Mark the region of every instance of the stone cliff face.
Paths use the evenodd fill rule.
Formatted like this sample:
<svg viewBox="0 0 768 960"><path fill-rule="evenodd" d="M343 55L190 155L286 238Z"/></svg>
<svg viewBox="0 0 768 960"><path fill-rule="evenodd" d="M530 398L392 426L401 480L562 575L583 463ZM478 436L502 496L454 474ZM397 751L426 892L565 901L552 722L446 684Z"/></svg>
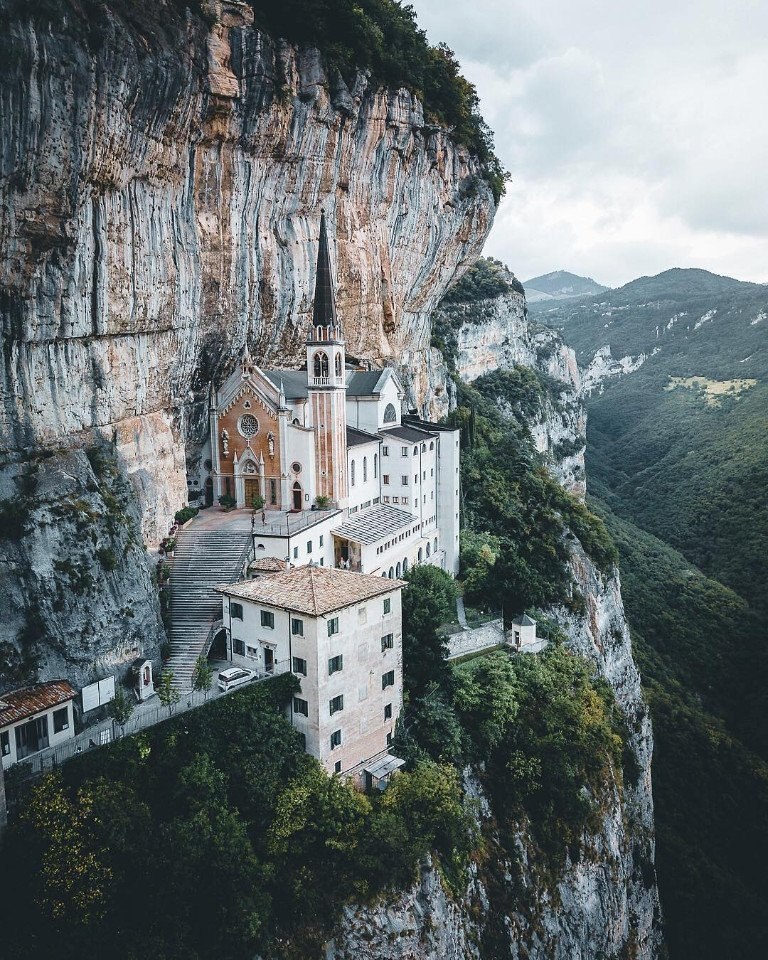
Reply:
<svg viewBox="0 0 768 960"><path fill-rule="evenodd" d="M446 345L455 374L467 384L487 373L519 366L529 367L550 380L553 388L538 415L527 424L536 448L544 456L553 475L572 493L583 497L585 492L584 451L586 440L586 415L583 399L582 378L573 349L565 345L557 331L529 322L524 295L511 287L508 292L492 298L472 302L441 305L433 317L435 327L448 339ZM437 356L430 368L430 392L425 396L424 411L437 417L446 415L453 403L453 393L447 364L435 350Z"/></svg>
<svg viewBox="0 0 768 960"><path fill-rule="evenodd" d="M44 5L2 0L0 4L0 309L4 339L0 433L4 496L14 496L14 477L35 451L65 451L87 445L100 435L112 445L124 473L130 477L144 541L155 542L166 533L173 512L187 501L186 463L195 463L205 434L209 385L227 371L247 340L257 360L289 364L300 359L311 303L320 211L324 207L332 236L339 309L351 355L424 369L429 352L429 317L449 282L477 256L491 224L495 205L475 159L441 130L426 124L420 102L406 91L377 89L362 72L349 80L325 76L319 52L272 41L252 27L252 9L241 2L48 0ZM118 569L91 662L121 649L119 612L127 599L154 610L153 591L135 592L144 562L138 554ZM0 639L18 647L15 625L24 611L10 599L11 610L0 628ZM22 591L17 566L5 570L10 581L34 603L29 581ZM155 650L161 634L156 623L146 640ZM415 395L429 386L416 380Z"/></svg>

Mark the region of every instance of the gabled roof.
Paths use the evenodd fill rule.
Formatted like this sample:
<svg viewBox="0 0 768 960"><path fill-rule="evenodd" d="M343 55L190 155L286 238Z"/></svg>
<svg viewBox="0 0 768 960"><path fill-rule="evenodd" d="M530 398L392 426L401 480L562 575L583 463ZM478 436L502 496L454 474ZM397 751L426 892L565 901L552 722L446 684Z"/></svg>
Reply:
<svg viewBox="0 0 768 960"><path fill-rule="evenodd" d="M537 622L525 614L523 614L512 620L512 624L516 625L527 626L536 626Z"/></svg>
<svg viewBox="0 0 768 960"><path fill-rule="evenodd" d="M312 325L316 327L337 327L337 322L332 274L325 217L324 211L321 215L320 228Z"/></svg>
<svg viewBox="0 0 768 960"><path fill-rule="evenodd" d="M308 397L307 383L308 379L306 370L284 369L270 369L262 371L265 375L279 391L282 382L285 396L287 400L296 400Z"/></svg>
<svg viewBox="0 0 768 960"><path fill-rule="evenodd" d="M306 565L275 573L263 578L231 584L224 584L214 588L221 594L318 617L393 591L406 586L403 581L320 566Z"/></svg>
<svg viewBox="0 0 768 960"><path fill-rule="evenodd" d="M54 680L23 688L0 695L0 728L18 722L51 708L67 702L75 698L77 693L66 680Z"/></svg>
<svg viewBox="0 0 768 960"><path fill-rule="evenodd" d="M399 392L403 389L394 371L390 366L379 369L367 371L354 370L347 373L347 396L361 397L366 396L376 396L380 394L389 380L393 380Z"/></svg>
<svg viewBox="0 0 768 960"><path fill-rule="evenodd" d="M359 543L368 544L376 543L418 522L417 518L411 514L387 504L380 504L365 512L348 517L341 526L332 531L335 537L339 537Z"/></svg>
<svg viewBox="0 0 768 960"><path fill-rule="evenodd" d="M347 426L346 430L347 444L348 448L355 446L372 443L380 443L381 439L378 435L369 433L353 427Z"/></svg>

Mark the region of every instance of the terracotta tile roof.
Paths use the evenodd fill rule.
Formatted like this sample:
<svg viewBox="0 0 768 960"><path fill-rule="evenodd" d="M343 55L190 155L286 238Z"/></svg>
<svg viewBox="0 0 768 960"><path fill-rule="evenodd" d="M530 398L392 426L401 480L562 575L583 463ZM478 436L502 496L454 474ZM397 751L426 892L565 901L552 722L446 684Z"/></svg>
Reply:
<svg viewBox="0 0 768 960"><path fill-rule="evenodd" d="M55 680L16 690L0 695L0 727L4 727L10 724L18 722L50 708L66 702L77 696L76 692L66 680Z"/></svg>
<svg viewBox="0 0 768 960"><path fill-rule="evenodd" d="M314 616L320 616L406 586L404 581L324 567L305 565L258 579L231 584L224 584L215 588L219 593Z"/></svg>
<svg viewBox="0 0 768 960"><path fill-rule="evenodd" d="M252 571L257 571L263 573L271 573L280 572L285 570L285 562L276 558L264 557L252 561L247 568Z"/></svg>

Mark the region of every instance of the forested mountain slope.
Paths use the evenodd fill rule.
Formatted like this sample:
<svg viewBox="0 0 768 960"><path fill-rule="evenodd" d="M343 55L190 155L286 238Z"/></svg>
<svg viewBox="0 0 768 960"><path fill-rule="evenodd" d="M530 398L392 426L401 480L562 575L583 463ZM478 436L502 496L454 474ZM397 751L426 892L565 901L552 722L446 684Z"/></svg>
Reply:
<svg viewBox="0 0 768 960"><path fill-rule="evenodd" d="M599 297L561 304L535 314L562 329L586 370L585 380L594 387L589 405L589 442L587 463L591 478L603 483L612 507L675 547L710 576L733 588L758 610L768 610L768 514L765 509L768 484L768 288L696 270L672 270L652 278L642 278Z"/></svg>
<svg viewBox="0 0 768 960"><path fill-rule="evenodd" d="M716 581L705 577L680 554L633 524L617 517L602 501L590 499L590 506L603 518L619 550L623 594L632 631L633 651L640 667L657 738L652 772L657 832L657 865L665 915L666 938L672 960L762 959L768 952L768 906L764 868L768 855L768 766L766 762L765 675L760 671L755 646L757 619L742 599Z"/></svg>

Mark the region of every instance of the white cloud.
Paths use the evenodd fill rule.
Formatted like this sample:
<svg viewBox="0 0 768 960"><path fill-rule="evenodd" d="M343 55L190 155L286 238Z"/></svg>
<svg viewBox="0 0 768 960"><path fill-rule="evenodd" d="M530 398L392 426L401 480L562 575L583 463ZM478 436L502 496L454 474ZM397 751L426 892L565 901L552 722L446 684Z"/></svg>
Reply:
<svg viewBox="0 0 768 960"><path fill-rule="evenodd" d="M477 0L469 7L458 0L411 0L433 43L443 40L455 49L467 76L477 85L486 119L495 131L497 150L513 177L487 246L488 252L505 260L523 278L554 269L569 269L613 285L674 266L699 266L745 279L768 280L768 6L751 0L674 0L641 0L631 5L599 0L541 0L536 6L522 0Z"/></svg>

